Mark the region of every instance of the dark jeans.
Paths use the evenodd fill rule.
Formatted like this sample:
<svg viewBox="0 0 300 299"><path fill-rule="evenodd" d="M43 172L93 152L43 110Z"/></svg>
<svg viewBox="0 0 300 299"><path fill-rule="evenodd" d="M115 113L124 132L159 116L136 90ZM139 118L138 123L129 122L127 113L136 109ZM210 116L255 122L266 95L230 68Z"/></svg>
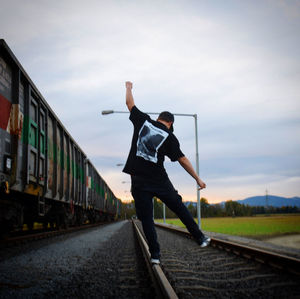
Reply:
<svg viewBox="0 0 300 299"><path fill-rule="evenodd" d="M182 198L174 188L169 179L163 182L157 182L147 179L135 176L131 176L132 185L131 190L135 203L136 211L138 219L141 220L144 232L148 242L150 252L152 258L160 258L160 249L154 224L153 215L153 206L152 199L154 196L158 198L168 206L180 219L194 238L197 240L203 238L203 233L199 230L198 226L193 219L190 213L186 207L182 202Z"/></svg>

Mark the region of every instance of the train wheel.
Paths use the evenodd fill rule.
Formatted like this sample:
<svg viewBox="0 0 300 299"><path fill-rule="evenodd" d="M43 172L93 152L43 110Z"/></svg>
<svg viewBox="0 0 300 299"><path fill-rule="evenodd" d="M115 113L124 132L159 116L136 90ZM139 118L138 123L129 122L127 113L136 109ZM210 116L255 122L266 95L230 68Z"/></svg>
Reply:
<svg viewBox="0 0 300 299"><path fill-rule="evenodd" d="M44 230L48 228L48 222L47 221L43 221L43 228Z"/></svg>
<svg viewBox="0 0 300 299"><path fill-rule="evenodd" d="M27 226L29 231L33 231L34 226L34 222L31 220L27 222Z"/></svg>
<svg viewBox="0 0 300 299"><path fill-rule="evenodd" d="M61 220L62 226L64 229L68 229L69 225L68 224L68 220L66 215L61 215Z"/></svg>

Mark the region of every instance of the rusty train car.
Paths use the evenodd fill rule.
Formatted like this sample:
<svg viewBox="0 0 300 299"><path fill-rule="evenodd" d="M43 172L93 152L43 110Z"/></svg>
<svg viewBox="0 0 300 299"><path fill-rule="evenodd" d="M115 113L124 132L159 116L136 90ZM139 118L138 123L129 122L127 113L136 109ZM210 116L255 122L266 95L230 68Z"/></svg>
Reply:
<svg viewBox="0 0 300 299"><path fill-rule="evenodd" d="M116 197L82 150L65 128L36 87L4 40L0 39L0 46L0 228L0 233L20 228L25 224L32 229L34 222L38 222L58 227L106 220L114 220L120 214L121 202Z"/></svg>

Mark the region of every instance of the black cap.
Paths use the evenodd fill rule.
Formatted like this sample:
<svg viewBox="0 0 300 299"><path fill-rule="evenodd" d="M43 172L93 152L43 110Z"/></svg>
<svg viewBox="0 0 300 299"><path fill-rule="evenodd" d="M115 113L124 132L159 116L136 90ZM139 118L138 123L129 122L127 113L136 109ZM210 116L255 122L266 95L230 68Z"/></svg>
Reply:
<svg viewBox="0 0 300 299"><path fill-rule="evenodd" d="M171 126L169 130L172 132L174 131L173 125L174 121L174 115L171 113L167 111L164 111L160 113L158 119L160 119L168 122L172 122Z"/></svg>

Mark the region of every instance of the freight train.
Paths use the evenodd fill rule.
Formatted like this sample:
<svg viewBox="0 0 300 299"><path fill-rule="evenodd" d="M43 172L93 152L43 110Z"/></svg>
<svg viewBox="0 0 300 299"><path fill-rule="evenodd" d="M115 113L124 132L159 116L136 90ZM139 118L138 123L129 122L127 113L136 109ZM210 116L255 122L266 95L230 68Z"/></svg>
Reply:
<svg viewBox="0 0 300 299"><path fill-rule="evenodd" d="M31 230L35 222L43 223L46 228L50 225L58 228L62 226L78 225L88 222L93 223L98 221L113 220L120 216L121 204L85 154L60 121L36 87L4 40L0 39L0 46L0 234L13 230L20 229L25 223Z"/></svg>

